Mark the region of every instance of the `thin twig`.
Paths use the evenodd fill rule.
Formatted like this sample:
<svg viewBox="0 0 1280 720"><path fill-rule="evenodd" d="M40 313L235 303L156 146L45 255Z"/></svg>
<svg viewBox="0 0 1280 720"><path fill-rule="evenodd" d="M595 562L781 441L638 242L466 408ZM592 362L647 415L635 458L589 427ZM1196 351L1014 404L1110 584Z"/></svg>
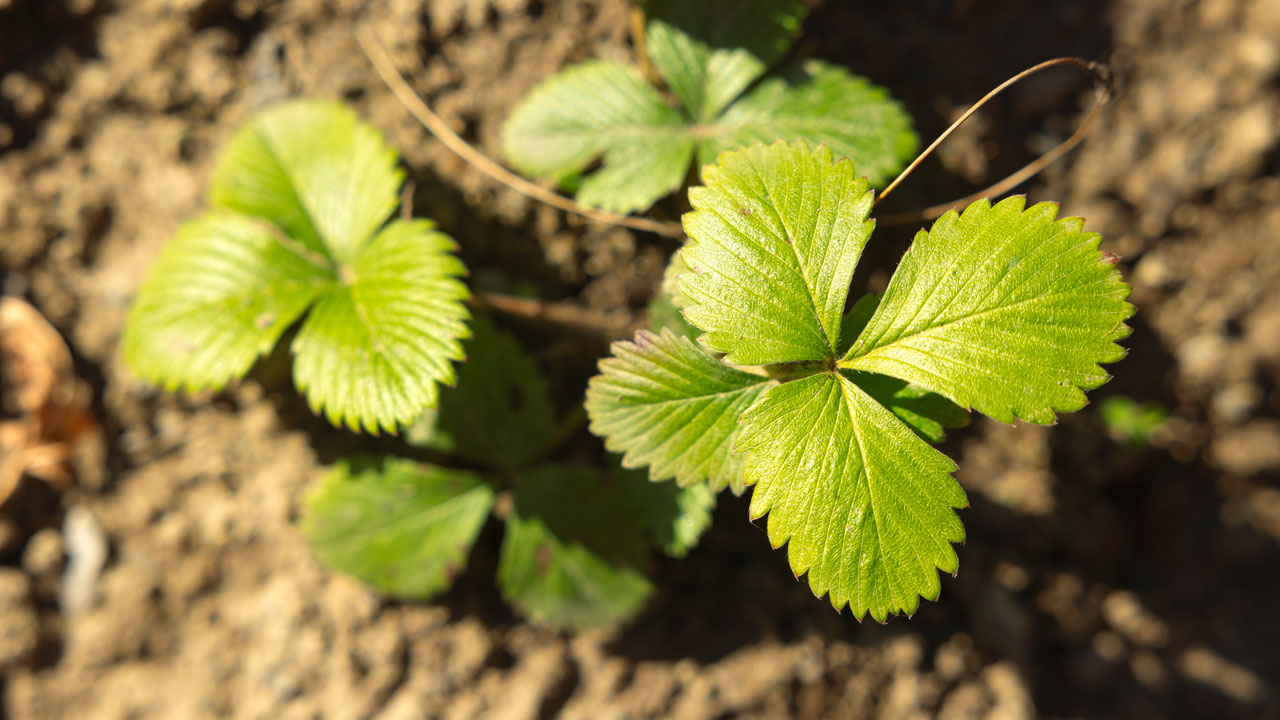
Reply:
<svg viewBox="0 0 1280 720"><path fill-rule="evenodd" d="M489 292L474 292L471 301L476 307L529 321L558 326L573 327L611 340L629 336L634 329L637 320L631 313L623 311L608 313L588 308L572 301L547 301L517 297Z"/></svg>
<svg viewBox="0 0 1280 720"><path fill-rule="evenodd" d="M1015 75L988 93L969 109L940 135L892 182L888 185L875 201L876 206L886 197L925 159L948 137L983 106L1010 86L1031 75L1052 67L1067 65L1083 69L1093 74L1096 92L1094 105L1075 133L1065 141L1001 181L963 198L917 211L877 217L880 224L901 224L933 219L953 208L967 204L980 198L1003 194L1028 179L1071 150L1082 141L1103 108L1112 98L1114 91L1114 80L1110 68L1105 64L1074 57L1059 57L1038 64Z"/></svg>
<svg viewBox="0 0 1280 720"><path fill-rule="evenodd" d="M649 57L646 42L646 16L643 8L638 3L632 5L629 11L629 29L637 65L646 79L655 86L661 86L660 76Z"/></svg>
<svg viewBox="0 0 1280 720"><path fill-rule="evenodd" d="M411 177L404 184L401 189L400 200L401 219L406 222L412 221L413 217L413 200L416 189L416 185Z"/></svg>
<svg viewBox="0 0 1280 720"><path fill-rule="evenodd" d="M645 218L624 216L583 207L568 199L531 182L505 169L474 148L449 128L406 83L377 37L369 27L363 26L356 29L356 37L370 62L400 102L442 143L460 157L493 179L528 197L597 223L622 226L669 237L683 237L683 231L679 223L658 221Z"/></svg>

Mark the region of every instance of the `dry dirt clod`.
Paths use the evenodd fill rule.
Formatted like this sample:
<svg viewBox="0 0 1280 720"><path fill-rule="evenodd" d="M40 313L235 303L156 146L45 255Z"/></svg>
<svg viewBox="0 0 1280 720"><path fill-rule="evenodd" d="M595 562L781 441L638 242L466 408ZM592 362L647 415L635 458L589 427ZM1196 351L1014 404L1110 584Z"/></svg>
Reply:
<svg viewBox="0 0 1280 720"><path fill-rule="evenodd" d="M38 639L38 621L33 603L31 583L29 577L18 569L0 568L0 674L6 673L11 669L24 663L36 646Z"/></svg>

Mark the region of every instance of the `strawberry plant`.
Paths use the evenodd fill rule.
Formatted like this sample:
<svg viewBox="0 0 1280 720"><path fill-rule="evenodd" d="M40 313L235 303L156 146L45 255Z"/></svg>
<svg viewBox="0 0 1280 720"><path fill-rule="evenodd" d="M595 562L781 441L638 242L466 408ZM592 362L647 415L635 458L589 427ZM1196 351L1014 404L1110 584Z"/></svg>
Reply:
<svg viewBox="0 0 1280 720"><path fill-rule="evenodd" d="M815 596L828 595L833 607L884 621L890 613L914 613L921 597L936 599L941 589L937 570L956 573L959 561L952 544L965 538L956 510L968 503L953 475L955 463L931 445L973 409L1000 421L1051 424L1057 412L1077 411L1087 403L1085 393L1110 379L1099 366L1124 357L1118 342L1128 335L1129 288L1079 218L1059 218L1052 202L1027 207L1022 197L974 202L961 212L951 211L917 234L882 296L869 295L847 307L852 275L872 231L873 190L848 158L833 162L833 151L801 142L753 146L722 154L688 195L693 210L683 218L689 240L676 259L675 303L701 343L667 329L617 343L590 384L586 404L592 430L631 467L648 466L652 480L674 479L679 486L752 487L750 518L768 515L768 537L775 548L785 544L793 573L806 575Z"/></svg>
<svg viewBox="0 0 1280 720"><path fill-rule="evenodd" d="M715 495L706 484L684 488L650 482L644 473L543 461L556 444L557 427L544 378L514 340L496 331L486 319L475 318L474 337L465 344L468 362L460 367L457 387L442 390L439 408L410 429L408 439L414 445L445 453L451 462L471 466L464 470L399 458L367 458L339 462L309 494L302 526L321 560L396 597L426 599L447 589L464 566L478 533L492 511L505 524L496 577L502 596L532 622L560 628L582 628L603 625L634 616L653 589L646 573L651 545L674 557L683 557L709 523Z"/></svg>
<svg viewBox="0 0 1280 720"><path fill-rule="evenodd" d="M560 440L545 380L517 343L466 309L465 269L453 253L454 243L425 220L391 220L402 175L379 133L340 104L303 99L268 109L234 134L213 176L211 211L182 227L151 270L131 310L123 342L125 359L140 375L169 389L219 388L242 374L295 323L293 378L312 408L337 425L374 432L407 426L406 439L440 461L433 465L395 456L352 458L338 462L308 495L302 527L320 560L395 597L425 600L449 588L492 510L506 523L497 579L504 596L531 621L565 629L607 624L636 614L653 588L645 573L651 545L672 556L684 556L708 524L715 497L709 488L654 485L641 473L543 461Z"/></svg>
<svg viewBox="0 0 1280 720"><path fill-rule="evenodd" d="M576 188L577 203L622 214L648 209L655 201L681 188L695 159L699 166L712 163L721 152L757 141L805 139L812 144L827 143L836 154L852 157L872 183L878 185L902 167L917 147L909 116L884 90L839 67L815 60L787 63L772 73L769 69L783 59L808 10L800 0L704 0L651 0L643 5L648 16L639 50L666 88L653 85L639 67L603 58L576 65L541 83L514 109L503 130L503 153L520 172Z"/></svg>
<svg viewBox="0 0 1280 720"><path fill-rule="evenodd" d="M294 381L312 409L336 425L376 432L412 422L437 401L437 384L454 382L453 361L462 359L461 339L467 335L465 268L453 254L455 243L426 220L388 220L397 204L402 175L395 155L378 132L341 104L302 99L268 109L234 134L214 172L210 194L212 210L182 226L149 272L129 315L123 337L124 359L140 376L169 390L219 388L247 372L255 360L270 351L287 329L306 316L292 341Z"/></svg>

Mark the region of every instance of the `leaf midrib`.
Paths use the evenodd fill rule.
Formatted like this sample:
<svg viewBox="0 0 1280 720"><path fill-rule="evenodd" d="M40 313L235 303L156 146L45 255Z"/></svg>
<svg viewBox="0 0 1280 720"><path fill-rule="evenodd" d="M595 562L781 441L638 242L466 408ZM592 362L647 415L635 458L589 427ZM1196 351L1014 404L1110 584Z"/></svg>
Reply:
<svg viewBox="0 0 1280 720"><path fill-rule="evenodd" d="M313 209L306 203L298 192L297 173L287 164L283 162L273 143L272 138L259 127L255 127L254 131L262 140L264 148L274 163L280 168L289 182L289 192L293 199L303 211L303 216L308 226L328 255L324 258L330 263L326 269L332 271L339 263L333 256L333 249L329 241L320 231L316 224ZM268 218L258 216L275 230L272 235L285 248L309 263L316 264L308 248L293 248L290 243L302 244L286 234Z"/></svg>

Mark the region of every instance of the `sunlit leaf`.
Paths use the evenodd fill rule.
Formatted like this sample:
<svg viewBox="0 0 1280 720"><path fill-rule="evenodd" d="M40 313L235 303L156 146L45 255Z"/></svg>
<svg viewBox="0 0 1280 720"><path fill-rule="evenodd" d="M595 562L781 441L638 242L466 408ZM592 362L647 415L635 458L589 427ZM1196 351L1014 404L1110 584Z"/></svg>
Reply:
<svg viewBox="0 0 1280 720"><path fill-rule="evenodd" d="M716 490L729 486L742 487L742 456L731 453L738 427L738 417L766 390L767 378L738 370L719 362L688 340L665 330L660 336L641 330L632 342L624 341L613 343L613 357L600 362L601 373L592 379L588 388L586 406L592 432L605 438L606 448L623 454L623 467L649 467L652 480L674 479L682 486L706 480Z"/></svg>
<svg viewBox="0 0 1280 720"><path fill-rule="evenodd" d="M768 537L775 548L785 543L793 572L805 574L816 596L828 594L835 609L849 605L856 618L869 614L881 622L891 613L915 613L919 596L936 600L941 589L937 569L955 573L959 562L951 543L964 540L964 530L954 510L968 505L964 492L950 475L956 465L916 435L896 417L839 373L825 372L773 387L743 417L738 449L747 451L746 480L752 487L751 517L768 514Z"/></svg>
<svg viewBox="0 0 1280 720"><path fill-rule="evenodd" d="M284 331L304 313L317 297L331 289L337 280L330 268L315 264L279 241L277 229L257 219L215 210L182 226L150 271L129 314L122 342L125 360L140 376L169 390L219 388L245 373L257 358L269 352Z"/></svg>
<svg viewBox="0 0 1280 720"><path fill-rule="evenodd" d="M1115 341L1128 335L1124 320L1133 314L1128 286L1098 250L1100 235L1083 231L1079 218L1057 219L1058 205L1045 202L1026 209L1023 197L1013 197L994 205L977 200L961 214L952 211L940 218L929 232L920 232L899 266L872 319L840 363L842 367L884 374L906 380L1007 423L1016 417L1040 424L1053 423L1056 411L1076 411L1086 404L1084 390L1096 388L1110 378L1098 365L1118 361L1125 352Z"/></svg>
<svg viewBox="0 0 1280 720"><path fill-rule="evenodd" d="M719 164L703 168L704 185L690 190L689 197L695 211L685 216L684 223L691 240L682 253L691 271L680 276L680 292L691 304L683 315L705 333L700 339L705 346L727 354L726 360L735 364L752 365L823 360L833 356L840 334L840 324L852 274L874 225L869 219L873 194L848 159L833 163L830 149L823 147L810 151L803 143L756 145L722 156Z"/></svg>
<svg viewBox="0 0 1280 720"><path fill-rule="evenodd" d="M460 340L466 336L466 289L459 279L466 271L453 254L455 244L426 221L395 221L383 226L396 204L401 177L394 154L377 131L339 103L299 99L266 110L237 132L221 158L210 193L217 210L185 226L165 249L140 290L125 331L125 359L142 377L170 388L219 388L247 371L255 359L269 352L287 328L305 316L294 343L294 379L312 408L336 424L378 433L411 421L436 402L438 384L454 381L453 361L462 359Z"/></svg>

